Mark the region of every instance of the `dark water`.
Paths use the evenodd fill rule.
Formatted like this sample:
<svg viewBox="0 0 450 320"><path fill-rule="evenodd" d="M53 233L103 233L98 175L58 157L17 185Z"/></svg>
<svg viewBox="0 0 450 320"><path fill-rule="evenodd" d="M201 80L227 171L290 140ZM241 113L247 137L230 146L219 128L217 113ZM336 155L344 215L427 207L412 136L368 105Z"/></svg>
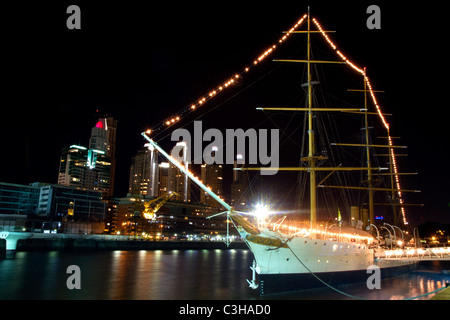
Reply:
<svg viewBox="0 0 450 320"><path fill-rule="evenodd" d="M254 257L249 250L180 250L158 251L120 251L87 253L53 252L17 252L15 260L0 260L0 299L148 299L153 300L196 299L260 299L258 291L250 289L245 279L251 277L250 266ZM383 280L381 286L381 290L368 290L365 283L340 286L338 290L367 299L402 299L417 296L438 289L450 280L450 274L426 273L411 274ZM350 299L345 296L334 292L328 288L321 288L292 293L269 296L270 299ZM69 276L66 272L68 265L79 265L81 272L81 290L69 290L66 285L66 281Z"/></svg>

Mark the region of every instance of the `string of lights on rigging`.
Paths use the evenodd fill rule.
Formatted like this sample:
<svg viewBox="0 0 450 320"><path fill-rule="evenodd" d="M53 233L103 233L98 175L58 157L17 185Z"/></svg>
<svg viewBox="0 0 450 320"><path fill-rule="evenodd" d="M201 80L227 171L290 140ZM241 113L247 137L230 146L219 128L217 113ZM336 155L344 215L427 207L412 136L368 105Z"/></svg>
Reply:
<svg viewBox="0 0 450 320"><path fill-rule="evenodd" d="M181 120L183 116L198 109L198 108L203 106L206 102L215 97L222 92L232 87L240 79L253 68L265 60L270 55L274 52L277 47L277 44L273 44L253 61L252 64L243 68L241 72L234 74L232 77L227 79L213 89L196 100L188 106L173 116L157 125L152 129L148 129L145 133L150 134L173 125ZM307 17L306 13L286 34L277 41L278 45L279 45L286 41L291 34L302 24Z"/></svg>

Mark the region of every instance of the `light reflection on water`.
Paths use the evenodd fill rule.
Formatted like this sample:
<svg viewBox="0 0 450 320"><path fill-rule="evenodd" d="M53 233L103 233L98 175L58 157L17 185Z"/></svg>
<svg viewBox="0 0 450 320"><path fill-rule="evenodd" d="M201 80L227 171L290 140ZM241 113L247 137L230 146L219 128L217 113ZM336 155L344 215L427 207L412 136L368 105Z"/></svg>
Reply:
<svg viewBox="0 0 450 320"><path fill-rule="evenodd" d="M444 287L446 282L450 282L450 275L434 273L406 273L399 276L382 280L380 290L374 289L370 291L364 283L360 283L338 286L337 289L349 295L365 300L408 300ZM296 292L279 294L270 296L273 299L298 299L313 300L317 299L322 300L352 300L354 298L335 292L328 288L315 288ZM420 297L413 300L427 300L436 294L431 294L426 296Z"/></svg>
<svg viewBox="0 0 450 320"><path fill-rule="evenodd" d="M17 252L15 260L0 260L0 299L138 299L160 300L183 299L260 299L258 291L250 289L245 279L251 277L250 266L254 257L249 250L177 250L165 251L161 250L149 251L141 250L82 253L68 252ZM355 284L339 287L340 290L352 295L368 299L403 299L417 296L438 289L450 281L450 275L435 273L407 274L382 281L381 290L368 290L365 284ZM349 299L327 288L320 288L291 293L268 296L271 299ZM68 290L65 282L69 276L66 272L68 266L74 264L81 268L81 290Z"/></svg>

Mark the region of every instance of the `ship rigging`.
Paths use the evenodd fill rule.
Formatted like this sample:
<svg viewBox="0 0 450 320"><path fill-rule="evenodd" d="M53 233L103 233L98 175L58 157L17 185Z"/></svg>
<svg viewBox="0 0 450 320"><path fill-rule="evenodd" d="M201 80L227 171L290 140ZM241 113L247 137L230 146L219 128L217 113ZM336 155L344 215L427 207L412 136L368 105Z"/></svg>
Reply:
<svg viewBox="0 0 450 320"><path fill-rule="evenodd" d="M386 115L380 107L365 68L360 68L344 55L327 35L333 31L324 30L317 20L308 12L282 37L283 42L288 36L299 34L307 35L306 60L278 59L274 61L289 64L306 64L306 82L300 86L306 91L306 105L302 107L258 107L257 109L266 112L301 112L305 114L305 122L306 136L304 152L300 158L300 165L296 167L279 167L277 171L296 171L306 173L309 184L309 225L288 221L284 218L274 222L268 219L261 219L261 215L237 211L215 194L191 172L165 152L150 136L152 131L141 133L146 140L204 191L225 208L227 217L227 226L232 223L255 256L255 261L251 268L253 272L253 278L249 283L252 288L260 288L262 294L300 289L327 283L334 285L343 282L359 281L365 278L367 267L375 265L382 269L385 276L408 270L415 261L387 259L381 244L380 233L375 224L375 205L390 205L404 228L407 224L403 193L420 191L401 188L399 176L403 174L398 171L396 156L398 148L403 150L406 146L394 145ZM334 64L347 66L361 78L362 88L353 89L349 92L363 93L364 103L361 107L329 107L315 103L314 90L321 83L313 75L312 69L319 65L330 65ZM351 222L347 225L343 224L339 207L335 208L338 218L330 224L320 221L318 213L318 203L326 201L326 197L318 197L318 190L330 190L363 191L367 196L367 202L351 208ZM360 143L330 141L329 137L324 138L317 133L328 126L315 123L323 114L356 115L362 116L362 138ZM314 59L311 47L311 37L316 34L321 35L338 58L337 60L324 60ZM361 148L363 157L362 165L344 164L339 157L334 156L333 148ZM376 116L384 129L384 143L374 143L370 135L371 131L369 116ZM332 177L341 177L341 173L358 173L360 180L358 185L345 185L331 184ZM380 166L373 156L374 150L384 150L382 154L389 159L386 167ZM211 98L241 76L237 73L234 78L210 93ZM276 48L272 47L253 62L255 66ZM243 167L238 170L251 171L273 170L272 168ZM375 202L379 193L388 194L388 202ZM164 123L167 127L180 120L180 115ZM327 144L330 151L318 148L319 142ZM384 243L392 248L393 240L389 230L389 240ZM364 230L377 231L376 238ZM256 284L255 273L259 273L260 285ZM207 99L203 98L198 101L198 106L204 104ZM306 31L297 29L306 23ZM190 112L196 109L197 105L190 106ZM383 185L380 178L388 178ZM400 235L404 238L404 232L400 229ZM227 234L227 246L230 241ZM331 125L331 130L336 129Z"/></svg>

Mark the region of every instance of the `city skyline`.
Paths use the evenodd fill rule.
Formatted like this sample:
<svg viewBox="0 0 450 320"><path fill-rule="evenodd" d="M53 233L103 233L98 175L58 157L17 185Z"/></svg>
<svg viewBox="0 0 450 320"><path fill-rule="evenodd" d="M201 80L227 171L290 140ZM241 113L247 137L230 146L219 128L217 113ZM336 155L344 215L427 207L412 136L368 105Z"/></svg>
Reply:
<svg viewBox="0 0 450 320"><path fill-rule="evenodd" d="M56 27L55 7L45 14L51 18L41 27L46 33L40 40L39 46L43 50L35 52L33 57L24 56L27 48L39 45L32 37L35 32L24 26L16 31L27 39L26 46L11 38L11 53L26 58L13 70L9 70L12 117L4 120L1 130L8 156L3 156L0 180L13 183L27 183L37 181L55 182L57 178L57 165L62 147L74 144L85 144L91 128L100 114L110 115L119 120L117 143L117 193L122 196L128 188L130 159L144 143L139 133L163 121L208 91L212 86L231 75L249 62L275 40L307 10L302 4L274 8L238 6L238 10L229 5L218 11L206 9L199 4L183 5L177 10L170 10L166 5L157 10L161 17L155 17L156 9L147 10L112 5L105 9L85 4L81 6L83 18L82 28L78 34L69 32L65 26L65 16L60 17L62 27ZM423 106L441 106L444 99L440 85L431 93L424 90L424 79L438 79L443 66L437 62L443 51L440 42L432 35L428 44L438 56L425 71L417 65L421 57L429 57L427 49L416 40L414 32L408 33L405 29L417 9L400 7L388 4L382 4L382 30L368 30L365 25L367 3L347 5L311 6L311 12L328 28L338 33L330 35L348 55L367 68L376 89L385 90L385 94L379 96L383 110L394 115L392 121L393 134L401 137L400 143L408 146L408 158L405 162L407 172L419 172L414 187L423 191L418 202L426 203L424 209L414 209L416 221L443 219L448 221L449 203L448 188L444 182L447 171L438 172L429 162L448 158L446 119L432 112L425 112ZM230 95L246 90L247 97L238 96L238 101L228 102L229 96L207 104L208 108L217 109L202 115L208 126L230 128L251 127L261 121L261 116L254 110L263 101L249 88L251 81L242 80ZM259 79L278 67L271 62L266 62L250 76ZM298 41L290 40L282 52L303 52ZM170 149L169 131L159 136L166 150ZM266 105L288 103L264 94ZM272 86L273 91L283 90L270 83L255 92L260 93ZM186 32L183 36L175 31L185 27ZM114 21L117 16L123 17L122 24ZM292 77L290 73L275 77ZM39 81L45 73L48 79ZM77 132L86 132L78 138ZM299 78L303 70L298 69Z"/></svg>
<svg viewBox="0 0 450 320"><path fill-rule="evenodd" d="M87 189L103 191L104 199L125 197L124 194L114 194L113 182L115 178L113 168L115 161L116 138L118 119L100 116L92 128L87 149L82 145L73 144L63 148L59 168L57 184ZM191 202L191 196L194 196L193 201L207 204L213 207L220 206L209 195L199 190L191 190L193 184L189 181L185 190L186 177L176 168L165 159L149 144L144 144L131 159L128 191L126 195L138 195L146 197L154 197L173 192L177 194L173 200ZM243 181L242 177L246 176L242 172L232 171L233 178L231 184L223 185L223 173L221 164L202 165L198 166L191 163L190 170L198 170L202 181L221 197L227 197L230 203L239 202L242 208L245 206L244 193L249 181ZM218 148L213 146L212 160L216 161L214 155ZM242 160L242 155L237 155L237 159ZM181 143L174 142L174 148ZM43 181L43 183L55 183L52 181ZM235 162L233 168L239 167ZM81 131L79 136L83 136ZM164 169L168 171L164 174Z"/></svg>

